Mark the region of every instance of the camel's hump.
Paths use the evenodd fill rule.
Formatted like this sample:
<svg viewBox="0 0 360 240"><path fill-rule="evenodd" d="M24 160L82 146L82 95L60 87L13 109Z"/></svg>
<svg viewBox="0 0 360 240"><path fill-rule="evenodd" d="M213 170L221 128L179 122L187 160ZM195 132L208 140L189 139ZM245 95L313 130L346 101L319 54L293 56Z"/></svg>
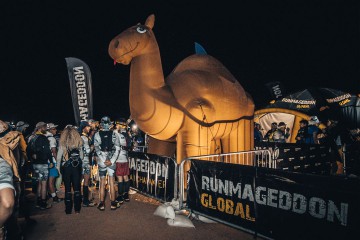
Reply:
<svg viewBox="0 0 360 240"><path fill-rule="evenodd" d="M222 63L215 58L209 55L198 54L194 54L186 58L179 63L175 68L172 73L180 73L184 71L194 70L198 71L202 71L214 74L223 78L233 83L236 82L236 79L228 70Z"/></svg>

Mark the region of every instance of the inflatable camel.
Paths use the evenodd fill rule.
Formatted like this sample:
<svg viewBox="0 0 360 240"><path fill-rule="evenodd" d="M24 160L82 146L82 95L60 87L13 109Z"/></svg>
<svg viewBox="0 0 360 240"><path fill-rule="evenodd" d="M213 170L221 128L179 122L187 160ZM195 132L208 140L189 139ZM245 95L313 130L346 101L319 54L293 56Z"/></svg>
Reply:
<svg viewBox="0 0 360 240"><path fill-rule="evenodd" d="M150 144L148 152L160 155L170 155L172 143L176 142L176 156L178 164L182 159L192 156L226 153L253 149L253 122L254 104L252 100L232 74L217 59L205 54L195 54L186 58L178 64L171 74L167 77L165 82L159 48L153 30L155 19L155 15L150 15L144 25L139 24L129 28L111 40L108 51L115 64L120 63L126 65L131 63L130 74L130 108L131 116L139 127L143 131L156 140L154 144Z"/></svg>

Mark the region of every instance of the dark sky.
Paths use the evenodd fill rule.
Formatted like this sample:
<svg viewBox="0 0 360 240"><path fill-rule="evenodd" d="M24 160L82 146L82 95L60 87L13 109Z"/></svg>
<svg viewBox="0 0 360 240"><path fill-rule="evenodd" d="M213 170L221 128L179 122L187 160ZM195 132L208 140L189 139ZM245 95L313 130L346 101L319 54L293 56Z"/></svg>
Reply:
<svg viewBox="0 0 360 240"><path fill-rule="evenodd" d="M359 1L253 1L199 1L141 0L122 1L118 0L100 1L11 1L5 0L0 3L1 48L0 95L0 120L24 120L33 124L39 121L52 122L63 125L74 122L69 81L64 57L73 57L80 58L88 64L92 73L93 87L94 119L100 119L104 114L114 119L129 116L128 88L129 74L129 66L118 65L114 67L113 62L107 52L108 44L112 38L127 28L139 22L143 23L149 14L154 13L156 18L154 30L159 45L165 77L184 58L194 53L194 42L200 43L208 53L222 62L253 97L257 108L262 108L271 98L265 83L273 81L280 81L289 93L309 87L329 87L353 93L360 93L360 51Z"/></svg>

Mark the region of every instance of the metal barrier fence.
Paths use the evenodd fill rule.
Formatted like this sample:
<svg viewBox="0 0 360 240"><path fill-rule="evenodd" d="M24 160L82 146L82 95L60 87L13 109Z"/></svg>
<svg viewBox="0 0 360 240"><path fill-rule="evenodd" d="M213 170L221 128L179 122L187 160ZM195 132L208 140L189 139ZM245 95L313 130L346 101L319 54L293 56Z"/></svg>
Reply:
<svg viewBox="0 0 360 240"><path fill-rule="evenodd" d="M272 155L269 150L254 150L252 151L247 151L231 153L220 154L212 155L196 156L187 158L182 160L179 166L179 178L178 176L179 182L179 195L178 197L180 205L180 209L184 207L183 204L186 199L185 192L185 184L188 180L188 176L185 173L185 167L190 168L189 166L184 166L192 160L199 160L219 162L236 164L254 166L270 168L276 168L276 160L274 160Z"/></svg>

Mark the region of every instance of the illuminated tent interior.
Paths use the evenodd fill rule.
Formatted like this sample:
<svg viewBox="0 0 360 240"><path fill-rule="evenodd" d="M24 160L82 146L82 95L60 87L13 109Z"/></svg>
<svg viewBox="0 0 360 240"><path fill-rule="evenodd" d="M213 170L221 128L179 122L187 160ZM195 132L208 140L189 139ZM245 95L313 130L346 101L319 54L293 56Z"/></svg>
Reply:
<svg viewBox="0 0 360 240"><path fill-rule="evenodd" d="M283 121L290 129L290 136L288 142L290 143L294 143L296 142L295 138L298 131L300 127L300 120L304 119L309 120L311 116L301 112L293 110L281 108L266 108L255 111L254 116L254 121L260 124L262 128L262 132L264 136L267 131L271 129L271 123L274 122L278 123ZM321 123L319 127L322 129L325 128L325 125Z"/></svg>

